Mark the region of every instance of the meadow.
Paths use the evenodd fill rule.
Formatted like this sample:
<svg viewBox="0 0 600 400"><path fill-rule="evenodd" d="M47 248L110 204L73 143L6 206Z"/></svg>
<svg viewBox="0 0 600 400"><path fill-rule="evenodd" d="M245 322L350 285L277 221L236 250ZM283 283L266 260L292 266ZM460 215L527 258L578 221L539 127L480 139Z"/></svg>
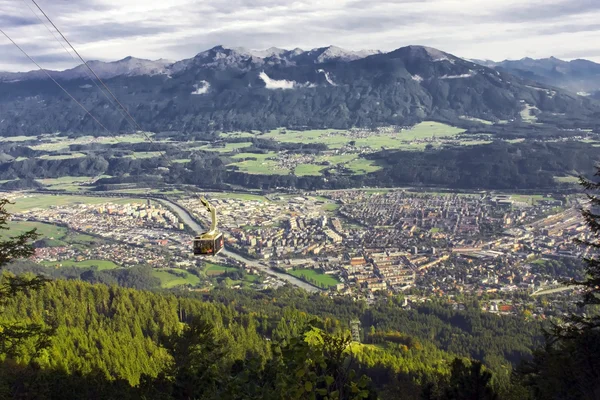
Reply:
<svg viewBox="0 0 600 400"><path fill-rule="evenodd" d="M354 137L346 130L336 130L332 129L299 131L278 129L256 136L265 139L272 139L279 142L288 143L321 143L326 145L331 149L338 149L347 145L354 141L354 147L368 147L374 150L382 148L393 149L413 149L406 142L431 138L450 138L464 132L465 130L441 123L432 121L426 121L416 125L412 128L403 130L399 132L372 133L367 137Z"/></svg>
<svg viewBox="0 0 600 400"><path fill-rule="evenodd" d="M105 260L87 260L83 261L65 260L59 261L44 261L39 264L49 267L76 267L85 269L90 268L94 266L98 267L98 270L109 270L113 269L120 268L120 266L111 261Z"/></svg>
<svg viewBox="0 0 600 400"><path fill-rule="evenodd" d="M161 287L168 289L183 285L188 285L196 286L201 282L199 277L181 269L165 268L155 269L152 271L152 275L157 278L161 280Z"/></svg>
<svg viewBox="0 0 600 400"><path fill-rule="evenodd" d="M205 267L204 269L205 273L209 276L214 276L221 275L229 271L235 271L238 269L237 268L220 265L211 263L205 263Z"/></svg>
<svg viewBox="0 0 600 400"><path fill-rule="evenodd" d="M233 156L232 158L240 160L239 161L228 165L237 166L240 171L252 174L271 175L286 175L290 173L289 169L282 168L278 167L276 160L270 160L267 158L276 158L278 153L270 152L265 154L245 153L240 153ZM244 158L252 158L254 159L244 160Z"/></svg>
<svg viewBox="0 0 600 400"><path fill-rule="evenodd" d="M325 287L331 287L336 285L341 282L331 275L327 275L316 270L312 269L298 269L287 272L291 275L311 283L315 282L318 286Z"/></svg>

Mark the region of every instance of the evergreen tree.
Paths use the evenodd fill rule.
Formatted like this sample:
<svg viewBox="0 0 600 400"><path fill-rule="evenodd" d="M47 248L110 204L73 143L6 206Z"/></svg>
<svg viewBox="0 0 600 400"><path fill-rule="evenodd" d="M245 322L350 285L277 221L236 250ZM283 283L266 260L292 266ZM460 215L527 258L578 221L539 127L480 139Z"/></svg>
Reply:
<svg viewBox="0 0 600 400"><path fill-rule="evenodd" d="M28 345L33 347L36 354L44 348L48 346L51 330L40 324L24 324L15 320L0 324L0 354L9 357L16 357L22 346ZM34 229L15 236L10 236L0 241L0 269L14 260L30 257L35 251L31 243L39 236ZM4 304L19 293L26 293L40 288L46 281L43 277L15 276L11 274L3 274L0 278L0 306ZM0 199L0 230L9 230L8 225L10 215L6 208L7 204L12 204L6 199Z"/></svg>
<svg viewBox="0 0 600 400"><path fill-rule="evenodd" d="M584 259L586 263L586 278L578 281L574 280L570 282L582 285L584 289L583 299L578 304L582 308L583 314L571 314L563 323L555 325L551 331L547 333L545 346L536 352L531 362L525 363L518 369L517 378L524 385L530 388L534 398L542 400L559 399L569 400L582 399L600 399L600 314L598 310L600 303L600 260L598 256L600 245L600 184L581 177L580 182L588 192L589 206L581 211L591 235L591 239L577 241L588 248L588 254ZM600 176L600 167L598 167L595 176Z"/></svg>

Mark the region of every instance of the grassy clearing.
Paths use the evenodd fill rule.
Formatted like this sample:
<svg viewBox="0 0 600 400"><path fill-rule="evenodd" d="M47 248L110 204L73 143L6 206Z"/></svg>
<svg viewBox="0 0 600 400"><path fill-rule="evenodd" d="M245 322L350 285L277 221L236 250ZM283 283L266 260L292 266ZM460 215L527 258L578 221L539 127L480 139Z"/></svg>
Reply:
<svg viewBox="0 0 600 400"><path fill-rule="evenodd" d="M333 212L338 210L340 206L339 204L333 203L327 203L322 206L322 209L325 211Z"/></svg>
<svg viewBox="0 0 600 400"><path fill-rule="evenodd" d="M375 165L373 161L362 158L358 158L345 165L345 166L351 170L356 174L365 174L374 172L379 170L383 168L382 167Z"/></svg>
<svg viewBox="0 0 600 400"><path fill-rule="evenodd" d="M63 160L81 158L85 157L86 155L82 153L69 153L71 154L50 155L43 155L39 157L39 159L48 160Z"/></svg>
<svg viewBox="0 0 600 400"><path fill-rule="evenodd" d="M238 269L237 268L225 266L209 263L205 263L205 272L208 276L212 276L221 275L229 271L235 271Z"/></svg>
<svg viewBox="0 0 600 400"><path fill-rule="evenodd" d="M333 165L337 165L346 163L351 161L357 158L359 156L356 154L343 154L341 155L323 155L316 157L315 156L315 161L318 162L324 162L326 161Z"/></svg>
<svg viewBox="0 0 600 400"><path fill-rule="evenodd" d="M58 190L75 191L85 189L80 186L85 183L90 183L94 179L90 177L81 177L65 176L65 177L49 179L42 179L36 180L42 184L48 189L54 190Z"/></svg>
<svg viewBox="0 0 600 400"><path fill-rule="evenodd" d="M335 277L321 273L313 269L299 269L288 272L294 276L312 283L316 282L317 286L327 287L331 287L336 285L340 282Z"/></svg>
<svg viewBox="0 0 600 400"><path fill-rule="evenodd" d="M10 236L14 236L36 229L39 236L38 240L44 240L47 247L55 247L71 245L78 246L89 246L92 242L96 242L100 239L92 236L71 231L66 228L51 224L29 221L9 221L8 226L9 230L0 232L0 238L6 238Z"/></svg>
<svg viewBox="0 0 600 400"><path fill-rule="evenodd" d="M266 154L242 153L233 156L234 159L254 158L254 160L248 160L236 162L228 165L237 166L242 171L251 174L272 175L277 174L282 175L286 175L290 173L290 169L280 168L275 160L270 160L267 158L276 158L277 153L273 152L270 152Z"/></svg>
<svg viewBox="0 0 600 400"><path fill-rule="evenodd" d="M200 283L200 278L184 270L180 269L166 268L160 269L154 269L152 273L153 276L161 280L161 288L166 288L168 289L183 285L190 285L195 286Z"/></svg>
<svg viewBox="0 0 600 400"><path fill-rule="evenodd" d="M44 261L40 264L50 267L54 267L58 266L67 267L90 268L93 266L97 266L99 270L106 270L115 269L121 267L119 265L111 261L105 260L88 260L82 261L66 260L61 261Z"/></svg>
<svg viewBox="0 0 600 400"><path fill-rule="evenodd" d="M524 107L525 107L521 112L520 114L523 121L529 123L536 123L537 121L537 116L531 112L535 110L540 111L537 107L529 105L530 104L525 103Z"/></svg>
<svg viewBox="0 0 600 400"><path fill-rule="evenodd" d="M125 198L120 199L115 198L107 199L109 198L79 196L57 195L39 195L34 195L18 198L14 200L15 204L7 205L7 210L12 213L25 211L36 208L48 208L52 206L58 206L78 204L100 204L104 203L123 204L131 203L140 204L146 203L143 199Z"/></svg>
<svg viewBox="0 0 600 400"><path fill-rule="evenodd" d="M15 236L24 233L33 229L37 229L37 233L40 235L40 239L46 238L49 239L63 239L67 234L68 230L65 228L50 224L28 221L10 221L8 224L9 231L2 231L0 234L1 237Z"/></svg>
<svg viewBox="0 0 600 400"><path fill-rule="evenodd" d="M511 199L515 201L530 204L536 204L541 201L545 200L554 201L555 199L551 197L547 197L544 195L513 195L512 194Z"/></svg>
<svg viewBox="0 0 600 400"><path fill-rule="evenodd" d="M438 138L445 137L452 137L464 132L466 130L441 123L432 121L425 121L416 125L411 130L402 131L400 134L403 140L409 140L422 139L434 137Z"/></svg>
<svg viewBox="0 0 600 400"><path fill-rule="evenodd" d="M11 137L0 137L0 142L20 142L32 140L37 140L37 136L13 136Z"/></svg>
<svg viewBox="0 0 600 400"><path fill-rule="evenodd" d="M566 176L562 177L558 176L555 176L554 179L555 181L560 183L575 184L579 184L579 178L575 176Z"/></svg>
<svg viewBox="0 0 600 400"><path fill-rule="evenodd" d="M126 143L138 143L145 142L147 139L141 134L131 134L129 135L120 135L115 137L111 136L101 137L84 136L76 138L63 137L56 135L45 135L44 139L42 139L43 143L30 147L35 150L52 151L58 151L68 149L71 144L82 144L99 143L103 144ZM153 135L152 133L148 133L149 137Z"/></svg>
<svg viewBox="0 0 600 400"><path fill-rule="evenodd" d="M320 176L321 174L321 170L325 167L321 165L311 164L300 164L298 165L297 165L294 171L295 175L300 176Z"/></svg>
<svg viewBox="0 0 600 400"><path fill-rule="evenodd" d="M465 130L440 123L431 121L425 121L414 126L413 128L399 132L371 133L369 137L361 138L352 137L348 130L335 130L331 129L321 130L293 131L294 130L277 129L258 136L259 137L272 139L280 142L293 143L322 143L326 145L331 149L337 149L349 144L349 142L354 141L356 147L369 147L373 149L378 149L382 147L390 149L401 149L407 146L406 141L411 141L435 137L436 138L450 138L463 132Z"/></svg>

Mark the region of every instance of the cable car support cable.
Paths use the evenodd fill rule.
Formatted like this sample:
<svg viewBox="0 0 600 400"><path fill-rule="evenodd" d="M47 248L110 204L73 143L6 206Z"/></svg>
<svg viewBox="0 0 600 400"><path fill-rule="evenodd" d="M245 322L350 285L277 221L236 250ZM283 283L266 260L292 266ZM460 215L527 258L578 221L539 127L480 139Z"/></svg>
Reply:
<svg viewBox="0 0 600 400"><path fill-rule="evenodd" d="M76 99L55 79L48 73L48 71L41 67L31 56L10 37L7 33L0 29L0 33L1 33L14 45L33 63L42 71L60 88L75 102L96 122L103 128L110 133L110 132L97 118L92 115L88 109L84 106Z"/></svg>

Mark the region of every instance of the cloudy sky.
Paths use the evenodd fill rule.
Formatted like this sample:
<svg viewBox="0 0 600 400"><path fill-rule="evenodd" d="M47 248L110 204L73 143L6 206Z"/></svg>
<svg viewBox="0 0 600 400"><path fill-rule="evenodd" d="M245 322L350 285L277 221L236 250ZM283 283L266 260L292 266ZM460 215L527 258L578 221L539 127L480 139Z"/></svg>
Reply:
<svg viewBox="0 0 600 400"><path fill-rule="evenodd" d="M152 59L164 58L176 60L187 58L216 45L262 49L273 47L308 49L332 44L353 50L368 49L390 50L410 44L418 44L432 46L462 57L499 60L533 57L585 58L600 62L600 0L299 0L36 0L86 59L114 60L130 56ZM28 6L37 11L30 0L0 0L0 27L46 68L63 69L75 66L75 62L56 41ZM0 36L0 70L20 71L35 69L4 37Z"/></svg>

